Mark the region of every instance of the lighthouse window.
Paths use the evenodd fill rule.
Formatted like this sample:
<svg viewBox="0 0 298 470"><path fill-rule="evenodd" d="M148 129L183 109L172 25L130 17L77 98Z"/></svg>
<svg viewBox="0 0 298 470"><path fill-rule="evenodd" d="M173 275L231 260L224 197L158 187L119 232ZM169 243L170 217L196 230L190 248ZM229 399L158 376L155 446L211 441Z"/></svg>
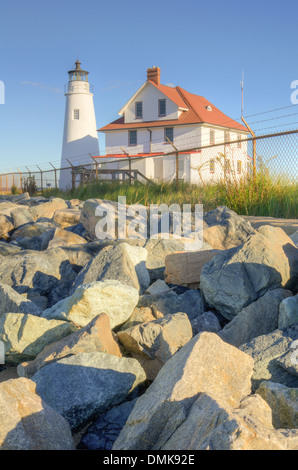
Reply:
<svg viewBox="0 0 298 470"><path fill-rule="evenodd" d="M80 119L80 110L78 109L74 109L73 114L73 119L78 120Z"/></svg>

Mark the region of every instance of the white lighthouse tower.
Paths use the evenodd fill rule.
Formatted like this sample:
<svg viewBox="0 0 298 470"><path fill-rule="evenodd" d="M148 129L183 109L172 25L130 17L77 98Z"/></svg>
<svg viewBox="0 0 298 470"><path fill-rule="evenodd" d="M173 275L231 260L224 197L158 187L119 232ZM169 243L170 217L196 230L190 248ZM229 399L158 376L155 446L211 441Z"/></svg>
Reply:
<svg viewBox="0 0 298 470"><path fill-rule="evenodd" d="M90 154L95 156L99 154L99 149L92 88L88 81L89 72L85 71L81 69L81 64L78 59L75 64L75 69L68 72L69 74L69 81L65 88L66 105L64 131L61 164L61 168L70 168L69 160L73 166L82 164L91 163ZM72 175L71 170L61 170L60 175L60 189L70 189L72 186Z"/></svg>

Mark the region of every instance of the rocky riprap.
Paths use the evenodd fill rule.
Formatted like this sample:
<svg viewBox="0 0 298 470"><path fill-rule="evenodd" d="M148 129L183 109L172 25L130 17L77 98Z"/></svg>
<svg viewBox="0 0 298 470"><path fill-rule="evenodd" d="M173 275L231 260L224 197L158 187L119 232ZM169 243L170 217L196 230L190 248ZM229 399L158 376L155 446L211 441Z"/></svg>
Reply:
<svg viewBox="0 0 298 470"><path fill-rule="evenodd" d="M264 225L256 229L248 221L224 206L204 215L204 241L201 251L191 251L191 244L174 238L101 240L96 239L95 227L99 219L95 212L97 205L104 201L94 199L87 201L35 198L25 195L0 197L0 340L5 350L5 366L0 366L0 449L17 450L75 449L122 450L298 450L298 241L296 232L289 236L280 228ZM5 367L14 368L19 378L4 380Z"/></svg>

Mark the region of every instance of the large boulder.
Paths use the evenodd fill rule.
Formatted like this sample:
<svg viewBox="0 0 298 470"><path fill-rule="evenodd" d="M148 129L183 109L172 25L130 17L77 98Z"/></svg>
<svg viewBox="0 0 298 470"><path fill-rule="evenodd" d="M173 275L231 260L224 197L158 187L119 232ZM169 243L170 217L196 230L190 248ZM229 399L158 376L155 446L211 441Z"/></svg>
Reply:
<svg viewBox="0 0 298 470"><path fill-rule="evenodd" d="M11 232L14 228L14 226L11 221L6 215L0 214L0 238L7 238L10 231Z"/></svg>
<svg viewBox="0 0 298 470"><path fill-rule="evenodd" d="M257 390L256 393L260 395L267 403L270 407L272 411L272 418L273 426L277 429L298 429L298 388L289 388L279 384L268 381L264 381Z"/></svg>
<svg viewBox="0 0 298 470"><path fill-rule="evenodd" d="M169 451L228 450L240 451L257 450L298 450L298 430L275 430L272 425L272 416L270 406L258 395L243 398L239 408L233 410L224 403L205 394L201 394L192 407L187 418L162 447L162 451Z"/></svg>
<svg viewBox="0 0 298 470"><path fill-rule="evenodd" d="M288 236L279 228L264 226L255 234L250 236L244 244L237 248L232 248L217 255L203 267L200 280L200 287L208 304L217 310L229 320L233 319L242 309L262 296L268 291L282 287L293 291L297 288L298 268L298 250Z"/></svg>
<svg viewBox="0 0 298 470"><path fill-rule="evenodd" d="M264 296L243 309L231 322L227 324L219 334L220 337L226 342L236 347L238 347L253 340L255 337L268 334L272 332L278 328L279 308L284 299L291 298L292 294L291 292L283 289L275 289L275 290L267 292Z"/></svg>
<svg viewBox="0 0 298 470"><path fill-rule="evenodd" d="M179 313L172 315L168 315L162 318L137 325L123 331L118 331L118 337L120 342L127 351L135 358L139 361L146 373L148 380L153 380L164 365L180 348L190 341L193 335L191 325L185 313Z"/></svg>
<svg viewBox="0 0 298 470"><path fill-rule="evenodd" d="M155 320L164 316L162 313L157 311L156 309L148 307L142 307L140 308L136 307L133 311L131 315L126 322L121 325L118 329L118 331L123 331L142 323L147 323Z"/></svg>
<svg viewBox="0 0 298 470"><path fill-rule="evenodd" d="M69 231L60 228L56 228L53 233L53 238L50 240L48 244L48 248L54 248L64 246L75 245L86 244L87 242L85 239Z"/></svg>
<svg viewBox="0 0 298 470"><path fill-rule="evenodd" d="M50 308L43 312L42 317L49 319L56 319L65 320L72 322L81 327L85 326L95 317L101 313L105 312L110 318L112 329L122 324L129 318L139 299L138 291L134 288L113 280L107 280L105 281L100 281L78 287L73 295L62 300Z"/></svg>
<svg viewBox="0 0 298 470"><path fill-rule="evenodd" d="M278 328L282 329L293 325L298 322L298 295L284 299L280 305L279 311Z"/></svg>
<svg viewBox="0 0 298 470"><path fill-rule="evenodd" d="M5 242L6 241L1 240L0 243L0 256L7 256L14 255L21 252L22 251L22 247L19 246L14 244Z"/></svg>
<svg viewBox="0 0 298 470"><path fill-rule="evenodd" d="M66 357L84 352L84 353L96 351L99 351L120 357L122 356L120 348L113 335L110 328L110 321L108 316L104 312L91 321L86 327L82 328L71 334L55 342L50 344L43 349L33 361L21 363L18 367L18 375L30 378L43 367L51 363Z"/></svg>
<svg viewBox="0 0 298 470"><path fill-rule="evenodd" d="M254 371L252 379L252 389L255 391L263 381L269 381L281 384L291 388L298 388L298 374L295 376L295 361L292 360L294 351L295 343L298 339L298 326L288 328L281 330L276 330L269 334L256 337L252 341L241 346L240 350L251 356L254 360ZM285 361L285 357L289 354L290 357ZM280 362L284 359L283 364Z"/></svg>
<svg viewBox="0 0 298 470"><path fill-rule="evenodd" d="M126 249L126 244L120 244L115 246L109 246L103 249L92 259L91 259L78 275L72 288L71 293L75 292L77 288L83 285L97 281L116 280L128 286L135 288L139 291L141 289L134 265Z"/></svg>
<svg viewBox="0 0 298 470"><path fill-rule="evenodd" d="M223 402L228 406L233 407L239 406L241 400L251 392L251 378L253 371L253 360L248 356L237 349L223 342L217 335L210 333L201 333L183 347L165 364L152 384L145 393L138 400L113 448L115 450L145 450L162 448L173 434L185 420L191 407L197 399L198 395L206 393L213 399Z"/></svg>
<svg viewBox="0 0 298 470"><path fill-rule="evenodd" d="M105 413L101 415L99 419L95 423L90 426L78 445L78 449L91 450L112 450L113 445L125 424L137 400L136 398L132 400L124 402L119 405L113 407Z"/></svg>
<svg viewBox="0 0 298 470"><path fill-rule="evenodd" d="M36 390L39 396L51 406L68 421L73 431L78 430L115 405L127 400L135 388L146 380L146 374L136 359L119 357L100 352L82 353L65 358L44 367L31 378L36 384Z"/></svg>
<svg viewBox="0 0 298 470"><path fill-rule="evenodd" d="M91 241L98 240L97 225L106 215L106 213L102 215L96 215L97 208L100 207L110 212L115 214L115 233L113 238L116 239L118 236L118 230L117 232L119 212L126 213L126 206L122 205L117 202L99 199L90 199L85 201L81 213L81 222L85 228L89 237Z"/></svg>
<svg viewBox="0 0 298 470"><path fill-rule="evenodd" d="M54 215L54 213L58 210L63 210L68 208L67 204L66 203L63 199L57 198L52 198L51 200L46 202L42 202L30 208L30 211L32 216L35 221L39 219L52 219Z"/></svg>
<svg viewBox="0 0 298 470"><path fill-rule="evenodd" d="M192 325L206 310L205 303L202 294L197 290L187 290L182 294L178 295L173 291L167 292L163 294L151 295L145 295L141 296L137 307L149 307L156 311L160 312L164 315L182 312L187 314Z"/></svg>
<svg viewBox="0 0 298 470"><path fill-rule="evenodd" d="M7 313L0 316L0 340L4 344L5 352L5 362L12 364L18 364L24 361L32 360L48 345L74 332L76 328L68 322L53 320L49 320L29 314Z"/></svg>
<svg viewBox="0 0 298 470"><path fill-rule="evenodd" d="M0 283L6 284L12 287L21 294L27 293L28 298L39 296L48 297L48 305L52 305L62 298L67 296L76 275L72 268L64 251L60 247L42 252L34 252L24 251L14 255L1 257L0 270Z"/></svg>
<svg viewBox="0 0 298 470"><path fill-rule="evenodd" d="M0 200L0 214L3 215L7 216L9 218L11 217L12 211L18 207L18 204L14 202L7 200Z"/></svg>
<svg viewBox="0 0 298 470"><path fill-rule="evenodd" d="M33 222L33 218L30 212L29 208L22 206L21 206L14 208L11 214L12 221L15 228L17 228L23 225L29 224Z"/></svg>
<svg viewBox="0 0 298 470"><path fill-rule="evenodd" d="M26 294L20 294L13 289L9 286L4 284L0 284L0 315L7 313L21 313L34 315L39 316L41 315L42 311L35 303L27 299Z"/></svg>
<svg viewBox="0 0 298 470"><path fill-rule="evenodd" d="M204 241L210 244L214 249L221 250L229 249L240 245L247 241L249 236L256 233L250 223L236 213L225 206L220 207L207 213L204 216L204 221L205 223L203 235Z"/></svg>
<svg viewBox="0 0 298 470"><path fill-rule="evenodd" d="M72 437L70 428L66 420L62 417L36 394L36 386L34 382L24 378L20 378L0 383L0 450L75 450L75 445Z"/></svg>
<svg viewBox="0 0 298 470"><path fill-rule="evenodd" d="M17 240L20 238L30 238L42 236L45 232L47 232L52 229L55 229L55 226L50 222L44 221L46 222L35 222L27 223L18 227L12 234L11 236L11 240Z"/></svg>
<svg viewBox="0 0 298 470"><path fill-rule="evenodd" d="M172 253L178 252L182 252L186 251L186 243L181 239L152 239L147 240L145 247L147 249L148 255L146 266L149 271L150 277L152 282L158 279L164 279L165 267L165 260L168 255Z"/></svg>
<svg viewBox="0 0 298 470"><path fill-rule="evenodd" d="M52 219L53 223L58 227L64 229L64 228L79 224L80 222L80 217L81 213L79 210L71 209L65 209L63 210L59 210L55 211L55 212Z"/></svg>
<svg viewBox="0 0 298 470"><path fill-rule="evenodd" d="M200 277L203 266L213 258L218 252L218 250L203 250L205 251L181 252L173 253L165 257L165 279L167 283L177 285L193 287L198 287L200 282Z"/></svg>

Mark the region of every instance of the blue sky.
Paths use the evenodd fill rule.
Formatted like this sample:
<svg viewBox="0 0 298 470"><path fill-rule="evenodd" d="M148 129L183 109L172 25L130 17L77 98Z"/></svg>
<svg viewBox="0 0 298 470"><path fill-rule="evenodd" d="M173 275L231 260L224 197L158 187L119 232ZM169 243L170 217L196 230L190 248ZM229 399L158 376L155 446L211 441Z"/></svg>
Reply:
<svg viewBox="0 0 298 470"><path fill-rule="evenodd" d="M273 130L298 127L298 108L291 105L291 82L298 79L297 0L255 0L245 1L217 0L210 2L198 0L153 0L146 2L139 0L114 1L90 0L52 0L48 2L33 0L0 0L0 80L5 83L6 103L0 106L0 169L31 168L36 164L46 168L49 161L59 165L62 143L65 98L63 90L70 71L78 55L82 63L82 67L90 72L90 81L94 86L94 101L98 128L117 118L119 110L146 79L146 70L153 65L161 67L161 83L178 85L190 92L204 96L232 118L239 118L241 112L240 81L243 67L245 74L245 89L244 112L246 116L278 108L286 108L272 113L247 118L255 130L276 126ZM104 154L104 137L99 135L100 150ZM284 116L281 120L272 118ZM268 119L272 121L257 122Z"/></svg>

